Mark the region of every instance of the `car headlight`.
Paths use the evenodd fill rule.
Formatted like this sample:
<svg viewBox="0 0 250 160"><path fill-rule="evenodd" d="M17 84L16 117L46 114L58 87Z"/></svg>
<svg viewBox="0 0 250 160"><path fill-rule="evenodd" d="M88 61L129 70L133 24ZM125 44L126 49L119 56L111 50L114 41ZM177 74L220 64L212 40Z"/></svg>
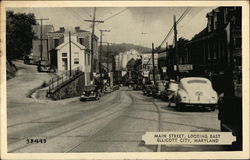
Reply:
<svg viewBox="0 0 250 160"><path fill-rule="evenodd" d="M82 93L85 94L85 91Z"/></svg>
<svg viewBox="0 0 250 160"><path fill-rule="evenodd" d="M95 92L91 91L91 95L92 94Z"/></svg>

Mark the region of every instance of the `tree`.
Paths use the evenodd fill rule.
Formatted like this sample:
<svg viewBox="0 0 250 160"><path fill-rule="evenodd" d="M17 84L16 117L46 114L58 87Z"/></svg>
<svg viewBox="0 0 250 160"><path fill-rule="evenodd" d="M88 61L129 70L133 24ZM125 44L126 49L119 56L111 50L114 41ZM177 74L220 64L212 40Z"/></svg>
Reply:
<svg viewBox="0 0 250 160"><path fill-rule="evenodd" d="M16 13L16 14L12 11L7 11L6 18L6 42L7 60L11 61L12 60L18 59L30 53L32 46L32 40L34 36L34 34L32 30L32 25L36 25L36 22L34 14L30 13L26 14L27 13Z"/></svg>

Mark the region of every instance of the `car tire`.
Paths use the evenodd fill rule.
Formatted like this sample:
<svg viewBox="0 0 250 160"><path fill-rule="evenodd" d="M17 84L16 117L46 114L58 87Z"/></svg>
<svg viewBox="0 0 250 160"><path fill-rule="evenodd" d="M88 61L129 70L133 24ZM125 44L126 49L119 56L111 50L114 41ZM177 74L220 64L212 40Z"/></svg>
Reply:
<svg viewBox="0 0 250 160"><path fill-rule="evenodd" d="M98 93L97 96L96 95L95 100L99 100L100 98Z"/></svg>
<svg viewBox="0 0 250 160"><path fill-rule="evenodd" d="M211 106L210 109L210 111L215 111L215 106Z"/></svg>
<svg viewBox="0 0 250 160"><path fill-rule="evenodd" d="M183 111L183 104L180 104L180 103L176 101L176 110L180 112Z"/></svg>

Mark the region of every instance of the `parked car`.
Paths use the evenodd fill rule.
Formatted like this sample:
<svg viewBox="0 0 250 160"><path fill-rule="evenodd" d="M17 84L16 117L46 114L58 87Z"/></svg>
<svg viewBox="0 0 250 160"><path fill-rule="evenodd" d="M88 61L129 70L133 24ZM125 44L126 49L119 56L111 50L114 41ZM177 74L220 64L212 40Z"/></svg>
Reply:
<svg viewBox="0 0 250 160"><path fill-rule="evenodd" d="M38 63L37 68L38 72L56 72L56 70L55 66L49 64L49 61L45 60L40 60Z"/></svg>
<svg viewBox="0 0 250 160"><path fill-rule="evenodd" d="M166 86L164 91L162 91L160 96L162 100L167 100L165 101L173 102L177 92L178 88L178 82L171 80L170 81L166 83Z"/></svg>
<svg viewBox="0 0 250 160"><path fill-rule="evenodd" d="M177 91L176 98L175 96L176 109L180 111L186 106L199 106L208 107L213 111L215 110L215 106L217 105L218 98L217 94L212 87L211 81L206 78L196 77L190 77L188 78L183 78L180 80L179 87Z"/></svg>
<svg viewBox="0 0 250 160"><path fill-rule="evenodd" d="M113 91L113 87L109 86L110 85L105 85L104 89L104 93L111 93Z"/></svg>
<svg viewBox="0 0 250 160"><path fill-rule="evenodd" d="M119 90L120 86L119 84L114 84L113 87L113 91L118 90Z"/></svg>
<svg viewBox="0 0 250 160"><path fill-rule="evenodd" d="M84 87L84 91L82 93L80 97L80 101L86 100L89 99L99 100L99 99L101 95L101 90L95 85L89 85L91 86L86 86Z"/></svg>
<svg viewBox="0 0 250 160"><path fill-rule="evenodd" d="M33 57L30 55L25 55L23 58L24 65L25 64L33 64L34 62L33 61Z"/></svg>
<svg viewBox="0 0 250 160"><path fill-rule="evenodd" d="M141 84L136 84L133 86L133 90L142 90L142 88L143 88Z"/></svg>
<svg viewBox="0 0 250 160"><path fill-rule="evenodd" d="M146 91L148 86L148 84L144 84L142 87L143 96L144 95L146 95Z"/></svg>
<svg viewBox="0 0 250 160"><path fill-rule="evenodd" d="M161 94L165 89L166 81L164 80L160 80L156 81L156 83L153 88L152 93L153 97L155 98L159 98Z"/></svg>
<svg viewBox="0 0 250 160"><path fill-rule="evenodd" d="M151 96L152 96L153 92L155 86L151 84L152 85L148 85L146 88L146 94L144 95Z"/></svg>

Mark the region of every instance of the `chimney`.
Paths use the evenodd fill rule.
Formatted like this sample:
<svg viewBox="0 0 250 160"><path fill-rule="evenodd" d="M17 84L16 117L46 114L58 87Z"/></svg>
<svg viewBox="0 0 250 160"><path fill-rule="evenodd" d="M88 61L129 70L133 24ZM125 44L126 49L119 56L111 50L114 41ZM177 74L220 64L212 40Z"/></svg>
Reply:
<svg viewBox="0 0 250 160"><path fill-rule="evenodd" d="M77 33L80 29L80 27L78 26L77 27L76 25L75 30Z"/></svg>
<svg viewBox="0 0 250 160"><path fill-rule="evenodd" d="M60 32L65 32L65 28L63 27L61 27L59 28Z"/></svg>

